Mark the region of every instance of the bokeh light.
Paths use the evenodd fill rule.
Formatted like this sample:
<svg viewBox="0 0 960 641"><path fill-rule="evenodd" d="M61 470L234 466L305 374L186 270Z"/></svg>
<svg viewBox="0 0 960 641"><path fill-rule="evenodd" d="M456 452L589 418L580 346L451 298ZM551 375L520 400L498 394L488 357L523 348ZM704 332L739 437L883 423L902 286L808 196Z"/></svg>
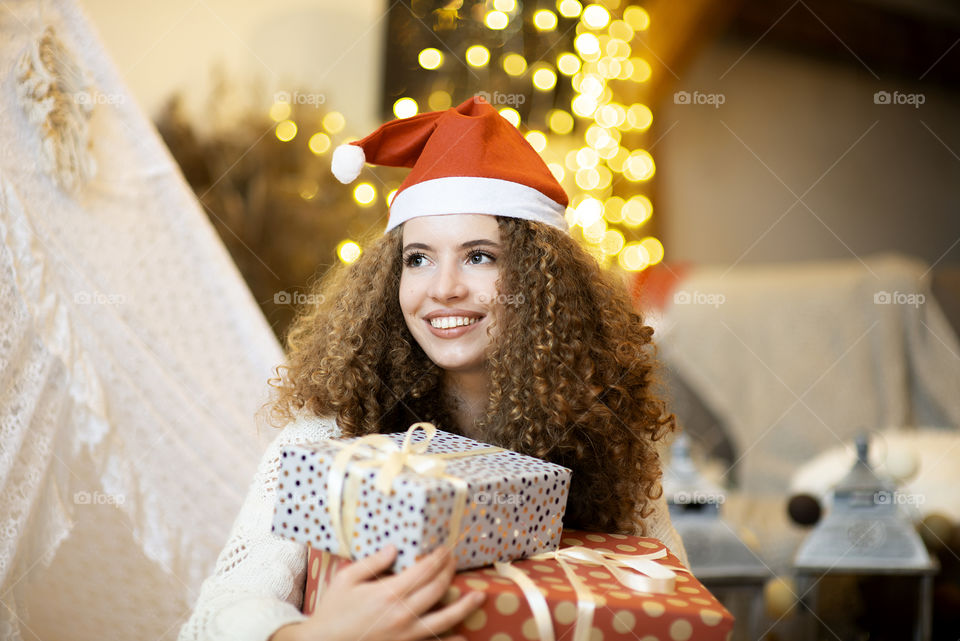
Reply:
<svg viewBox="0 0 960 641"><path fill-rule="evenodd" d="M654 237L647 237L640 240L640 245L648 252L650 265L655 265L662 261L664 257L664 247L661 242L661 241Z"/></svg>
<svg viewBox="0 0 960 641"><path fill-rule="evenodd" d="M605 7L599 4L591 4L583 9L581 18L582 22L588 27L592 29L601 29L607 26L610 21L610 13Z"/></svg>
<svg viewBox="0 0 960 641"><path fill-rule="evenodd" d="M325 115L322 121L322 127L328 132L332 134L336 134L343 130L346 124L345 117L340 112L332 111Z"/></svg>
<svg viewBox="0 0 960 641"><path fill-rule="evenodd" d="M441 51L435 48L425 48L418 54L418 63L425 69L430 70L434 70L440 67L443 62L443 55Z"/></svg>
<svg viewBox="0 0 960 641"><path fill-rule="evenodd" d="M651 201L645 195L637 195L628 199L624 204L621 211L624 224L632 227L636 227L645 223L652 215L653 210Z"/></svg>
<svg viewBox="0 0 960 641"><path fill-rule="evenodd" d="M603 217L610 223L619 223L623 221L622 210L625 201L620 196L614 196L609 198L604 202L603 211Z"/></svg>
<svg viewBox="0 0 960 641"><path fill-rule="evenodd" d="M401 119L411 117L417 114L419 109L417 102L413 98L405 97L397 100L393 106L393 111L396 117Z"/></svg>
<svg viewBox="0 0 960 641"><path fill-rule="evenodd" d="M582 4L577 0L558 0L557 5L558 11L560 15L566 18L575 18L579 16L583 9Z"/></svg>
<svg viewBox="0 0 960 641"><path fill-rule="evenodd" d="M551 131L558 134L563 135L569 134L573 130L574 124L574 120L571 114L562 110L556 109L549 112L548 119L548 125Z"/></svg>
<svg viewBox="0 0 960 641"><path fill-rule="evenodd" d="M505 12L494 10L488 12L485 17L484 21L487 27L493 30L504 30L509 24L509 17Z"/></svg>
<svg viewBox="0 0 960 641"><path fill-rule="evenodd" d="M500 115L503 117L515 127L519 127L521 120L519 112L513 108L507 107L499 110Z"/></svg>
<svg viewBox="0 0 960 641"><path fill-rule="evenodd" d="M447 109L452 105L452 97L447 91L441 90L436 90L431 93L428 99L428 105L431 110L435 111L439 111Z"/></svg>
<svg viewBox="0 0 960 641"><path fill-rule="evenodd" d="M276 125L275 132L277 139L283 142L288 142L294 138L297 133L297 125L291 120L283 120Z"/></svg>
<svg viewBox="0 0 960 641"><path fill-rule="evenodd" d="M541 31L550 31L555 29L558 21L555 13L549 10L543 9L534 12L533 21L536 28Z"/></svg>
<svg viewBox="0 0 960 641"><path fill-rule="evenodd" d="M317 132L310 137L308 144L310 151L316 155L320 155L328 151L331 145L331 139L325 134L321 132Z"/></svg>
<svg viewBox="0 0 960 641"><path fill-rule="evenodd" d="M534 72L532 82L536 88L542 91L546 91L554 88L556 84L557 78L556 73L551 69L545 67L541 67Z"/></svg>
<svg viewBox="0 0 960 641"><path fill-rule="evenodd" d="M376 200L376 189L369 183L360 183L354 188L353 195L356 202L362 205L367 206L371 205Z"/></svg>
<svg viewBox="0 0 960 641"><path fill-rule="evenodd" d="M621 267L627 271L641 271L649 265L650 261L650 257L646 249L638 243L628 243L623 248L618 255L618 261Z"/></svg>
<svg viewBox="0 0 960 641"><path fill-rule="evenodd" d="M482 45L473 45L466 50L465 55L466 60L471 66L480 67L487 65L490 58L490 54L488 49Z"/></svg>
<svg viewBox="0 0 960 641"><path fill-rule="evenodd" d="M563 75L571 76L577 73L581 68L581 62L579 57L571 53L561 53L557 59L557 68Z"/></svg>
<svg viewBox="0 0 960 641"><path fill-rule="evenodd" d="M641 149L632 152L624 165L623 170L624 175L628 180L636 182L649 180L655 174L655 165L652 156L646 151Z"/></svg>
<svg viewBox="0 0 960 641"><path fill-rule="evenodd" d="M530 145L539 153L542 153L546 148L548 142L545 134L537 130L531 130L525 134L525 138Z"/></svg>
<svg viewBox="0 0 960 641"><path fill-rule="evenodd" d="M583 56L600 53L600 42L596 35L589 33L583 33L575 37L574 44L575 49Z"/></svg>
<svg viewBox="0 0 960 641"><path fill-rule="evenodd" d="M289 101L278 101L273 103L269 111L269 116L276 122L278 122L289 118L291 111L291 106Z"/></svg>
<svg viewBox="0 0 960 641"><path fill-rule="evenodd" d="M636 31L642 31L648 29L650 22L650 17L647 11L641 7L634 5L627 7L623 13L623 20Z"/></svg>
<svg viewBox="0 0 960 641"><path fill-rule="evenodd" d="M527 65L525 58L521 55L516 53L511 53L503 56L501 63L504 70L508 75L515 76L520 76L526 71Z"/></svg>
<svg viewBox="0 0 960 641"><path fill-rule="evenodd" d="M625 240L623 233L618 230L612 229L608 229L605 233L602 241L601 242L601 246L605 254L612 255L618 254L624 246Z"/></svg>
<svg viewBox="0 0 960 641"><path fill-rule="evenodd" d="M636 82L640 83L648 81L652 74L652 69L648 61L642 58L632 58L628 61L632 64L632 71L630 79Z"/></svg>
<svg viewBox="0 0 960 641"><path fill-rule="evenodd" d="M344 240L337 247L337 254L339 259L346 264L350 264L356 261L360 256L362 252L361 248L356 242L349 240Z"/></svg>

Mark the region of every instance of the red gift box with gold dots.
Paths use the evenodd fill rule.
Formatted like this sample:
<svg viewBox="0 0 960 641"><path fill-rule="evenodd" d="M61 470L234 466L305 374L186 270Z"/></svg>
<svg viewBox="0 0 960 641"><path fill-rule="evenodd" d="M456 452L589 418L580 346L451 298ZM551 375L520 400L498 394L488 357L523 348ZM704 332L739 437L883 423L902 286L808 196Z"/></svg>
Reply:
<svg viewBox="0 0 960 641"><path fill-rule="evenodd" d="M733 632L734 618L661 542L653 538L563 530L560 550L505 564L458 572L443 600L447 604L469 590L488 593L482 606L451 631L474 641L617 641L726 641ZM310 548L303 612L310 615L318 597L339 567L350 561Z"/></svg>

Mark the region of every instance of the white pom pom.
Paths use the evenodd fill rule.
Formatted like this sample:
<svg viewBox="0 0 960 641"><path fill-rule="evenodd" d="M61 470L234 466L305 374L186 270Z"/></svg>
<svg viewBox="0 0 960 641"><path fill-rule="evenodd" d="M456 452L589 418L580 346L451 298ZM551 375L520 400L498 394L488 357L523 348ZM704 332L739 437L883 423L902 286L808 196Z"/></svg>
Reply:
<svg viewBox="0 0 960 641"><path fill-rule="evenodd" d="M334 175L341 183L348 184L358 177L365 164L365 155L363 149L357 145L349 144L341 144L334 151L332 159L331 170Z"/></svg>

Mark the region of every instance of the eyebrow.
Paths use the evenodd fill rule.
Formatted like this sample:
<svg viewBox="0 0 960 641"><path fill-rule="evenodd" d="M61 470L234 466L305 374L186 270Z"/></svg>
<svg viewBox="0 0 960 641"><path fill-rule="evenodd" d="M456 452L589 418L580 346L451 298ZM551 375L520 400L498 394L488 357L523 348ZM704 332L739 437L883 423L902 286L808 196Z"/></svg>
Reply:
<svg viewBox="0 0 960 641"><path fill-rule="evenodd" d="M459 249L466 249L481 246L488 246L494 248L499 248L499 245L494 241L486 239L477 239L462 243ZM433 248L427 244L419 243L410 243L403 247L404 252L410 249L415 249L432 250Z"/></svg>

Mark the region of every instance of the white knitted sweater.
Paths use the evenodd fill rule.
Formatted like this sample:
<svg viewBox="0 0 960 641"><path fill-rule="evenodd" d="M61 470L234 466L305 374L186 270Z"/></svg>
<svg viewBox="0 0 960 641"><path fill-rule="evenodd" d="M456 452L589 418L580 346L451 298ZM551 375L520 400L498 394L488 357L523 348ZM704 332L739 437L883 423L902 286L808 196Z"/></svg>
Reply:
<svg viewBox="0 0 960 641"><path fill-rule="evenodd" d="M291 444L311 442L340 436L340 431L333 419L303 415L285 427L266 449L239 515L233 525L228 541L218 557L214 573L204 581L193 612L180 631L179 641L265 641L282 625L307 619L300 611L305 584L306 546L279 538L271 532L276 485L281 449ZM680 537L671 524L664 499L655 503L655 511L646 521L647 535L662 540L686 565L687 561Z"/></svg>

